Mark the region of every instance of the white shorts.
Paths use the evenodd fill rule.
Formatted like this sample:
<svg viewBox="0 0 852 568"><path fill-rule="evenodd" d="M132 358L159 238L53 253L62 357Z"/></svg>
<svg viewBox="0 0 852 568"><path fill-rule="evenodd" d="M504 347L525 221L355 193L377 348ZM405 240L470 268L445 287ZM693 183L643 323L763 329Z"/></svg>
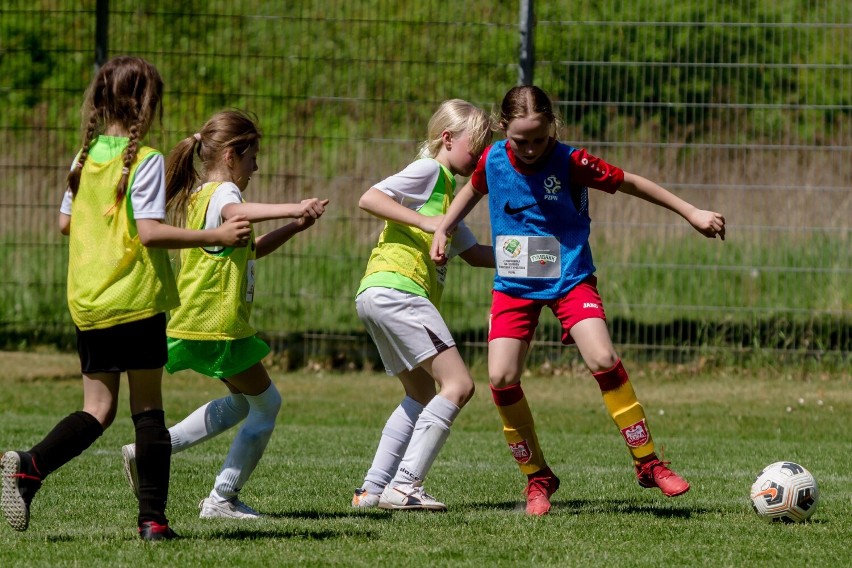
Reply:
<svg viewBox="0 0 852 568"><path fill-rule="evenodd" d="M441 315L432 303L424 297L390 288L378 287L370 287L356 297L356 307L358 315L377 347L387 373L391 375L396 375L405 370L412 370L428 359L454 346L455 343Z"/></svg>

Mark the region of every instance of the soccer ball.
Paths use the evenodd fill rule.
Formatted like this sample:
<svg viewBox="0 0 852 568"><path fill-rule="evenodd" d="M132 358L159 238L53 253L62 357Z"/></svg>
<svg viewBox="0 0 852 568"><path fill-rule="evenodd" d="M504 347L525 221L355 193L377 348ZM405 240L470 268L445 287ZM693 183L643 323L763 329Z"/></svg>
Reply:
<svg viewBox="0 0 852 568"><path fill-rule="evenodd" d="M819 497L817 482L811 473L799 464L787 460L768 465L759 473L752 486L750 495L753 509L761 517L773 522L795 523L807 520L816 510Z"/></svg>

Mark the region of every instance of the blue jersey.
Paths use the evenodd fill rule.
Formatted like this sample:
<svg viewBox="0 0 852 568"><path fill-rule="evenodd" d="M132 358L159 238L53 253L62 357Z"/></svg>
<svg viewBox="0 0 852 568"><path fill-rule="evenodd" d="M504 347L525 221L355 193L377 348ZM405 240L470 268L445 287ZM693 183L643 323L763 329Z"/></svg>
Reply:
<svg viewBox="0 0 852 568"><path fill-rule="evenodd" d="M579 195L572 196L569 158L576 149L557 142L546 164L535 172L527 174L517 171L510 161L505 147L507 140L494 143L486 158L485 171L488 188L492 241L497 269L493 289L512 296L529 299L545 300L563 297L574 287L595 272L589 241L590 229L587 189L582 187Z"/></svg>

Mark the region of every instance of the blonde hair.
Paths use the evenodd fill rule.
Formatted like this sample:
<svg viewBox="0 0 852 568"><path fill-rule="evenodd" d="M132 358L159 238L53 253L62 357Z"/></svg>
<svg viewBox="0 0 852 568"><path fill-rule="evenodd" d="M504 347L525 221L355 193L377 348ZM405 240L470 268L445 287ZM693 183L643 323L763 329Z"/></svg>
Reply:
<svg viewBox="0 0 852 568"><path fill-rule="evenodd" d="M490 142L493 128L492 121L486 112L469 102L459 99L452 99L442 102L429 121L427 129L428 138L420 144L418 158L433 158L438 155L442 144L442 132L448 131L455 135L460 135L466 132L469 136L469 149L472 154L480 154Z"/></svg>
<svg viewBox="0 0 852 568"><path fill-rule="evenodd" d="M237 155L241 156L258 144L261 136L255 116L245 111L235 109L217 112L207 120L199 131L183 139L169 153L166 160L166 200L171 222L180 226L185 218L186 208L192 191L196 186L201 177L195 167L194 159L196 155L200 160L203 170L209 170L218 162L223 159L226 151L232 148Z"/></svg>
<svg viewBox="0 0 852 568"><path fill-rule="evenodd" d="M150 63L140 57L120 56L109 60L100 68L86 92L81 110L83 137L78 159L67 178L67 184L75 197L79 188L82 169L87 159L91 144L110 125L118 123L129 132L129 142L123 154L123 166L122 175L116 186L116 203L121 202L127 191L130 167L136 157L140 140L147 132L155 117L162 114L163 81L157 69Z"/></svg>

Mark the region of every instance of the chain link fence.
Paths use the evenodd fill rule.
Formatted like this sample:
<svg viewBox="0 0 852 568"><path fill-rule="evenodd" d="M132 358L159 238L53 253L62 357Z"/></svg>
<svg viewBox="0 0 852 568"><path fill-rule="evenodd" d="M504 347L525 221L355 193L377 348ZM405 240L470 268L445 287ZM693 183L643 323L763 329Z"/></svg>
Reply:
<svg viewBox="0 0 852 568"><path fill-rule="evenodd" d="M166 84L163 120L145 140L165 152L217 110L236 106L256 113L263 132L259 169L245 197L259 202L293 202L311 196L331 198L329 211L318 224L260 263L254 320L290 368L313 362L350 368L377 364L375 353L355 314L353 295L382 223L357 208L358 197L373 184L412 161L432 111L446 98L460 97L492 110L522 75L550 92L562 116L561 138L625 169L654 180L699 207L721 211L729 222L726 242L704 240L675 214L628 196L592 192L593 250L613 338L622 353L673 362L763 355L799 363L827 357L847 362L852 346L852 265L850 261L852 72L852 5L830 1L754 0L720 3L699 0L626 3L606 0L586 6L562 1L546 2L441 1L335 0L276 3L185 0L168 2L92 1L74 3L4 1L0 23L0 143L0 292L3 342L8 348L43 342L69 347L73 339L65 302L66 245L55 226L67 169L79 145L79 106L99 55L142 55L158 67ZM443 302L447 319L467 355L481 353L485 345L491 273L454 262ZM559 347L556 320L543 316L532 357L541 366L560 365L575 354ZM485 204L472 213L469 223L482 242L490 240Z"/></svg>

